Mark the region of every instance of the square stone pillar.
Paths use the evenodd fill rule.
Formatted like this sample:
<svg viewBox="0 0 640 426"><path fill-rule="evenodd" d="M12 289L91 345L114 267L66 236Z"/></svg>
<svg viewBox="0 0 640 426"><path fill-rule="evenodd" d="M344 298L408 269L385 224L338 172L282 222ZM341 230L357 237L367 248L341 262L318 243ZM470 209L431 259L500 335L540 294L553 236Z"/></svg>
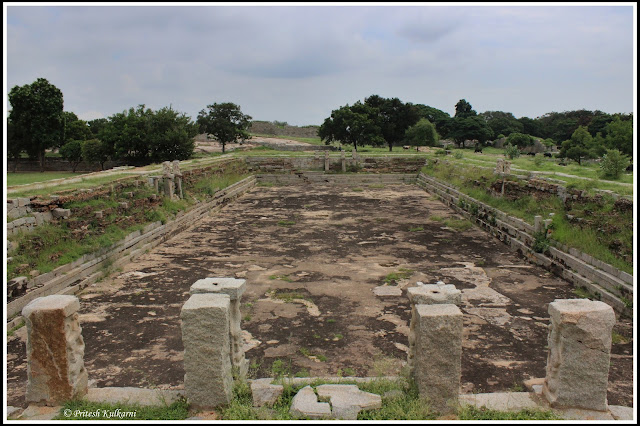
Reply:
<svg viewBox="0 0 640 426"><path fill-rule="evenodd" d="M504 160L500 158L498 158L496 164L496 166L495 173L500 174L504 173Z"/></svg>
<svg viewBox="0 0 640 426"><path fill-rule="evenodd" d="M325 172L330 170L329 155L328 151L325 151L324 156L324 170Z"/></svg>
<svg viewBox="0 0 640 426"><path fill-rule="evenodd" d="M461 291L451 284L438 283L438 284L421 285L414 287L407 288L407 295L412 306L412 310L410 326L409 341L409 349L407 359L407 364L410 371L413 371L415 354L415 332L413 328L417 324L416 317L416 305L421 304L431 305L432 304L451 304L459 306L461 303Z"/></svg>
<svg viewBox="0 0 640 426"><path fill-rule="evenodd" d="M182 174L180 170L179 165L180 161L178 160L174 160L172 164L172 172L174 175L175 192L180 199L184 198L182 190Z"/></svg>
<svg viewBox="0 0 640 426"><path fill-rule="evenodd" d="M345 152L343 151L341 151L341 164L342 172L346 172L346 163Z"/></svg>
<svg viewBox="0 0 640 426"><path fill-rule="evenodd" d="M549 351L547 360L546 375L543 387L543 394L553 407L571 407L603 411L607 410L607 391L612 334L612 329L616 321L615 315L612 307L603 302L584 299L559 299L549 304L549 312L551 321L548 342Z"/></svg>
<svg viewBox="0 0 640 426"><path fill-rule="evenodd" d="M539 232L543 231L543 220L542 216L538 215L534 216L534 232Z"/></svg>
<svg viewBox="0 0 640 426"><path fill-rule="evenodd" d="M69 295L52 295L35 299L24 307L22 312L27 328L27 380L26 401L51 405L60 405L69 400L82 398L87 394L88 378L84 363L84 343L77 313L80 307L77 297Z"/></svg>
<svg viewBox="0 0 640 426"><path fill-rule="evenodd" d="M463 325L463 315L459 308L452 304L434 304L430 305L418 304L415 308L416 316L412 319L411 330L415 335L415 355L412 375L417 385L421 397L426 398L431 409L442 414L454 413L457 407L460 390Z"/></svg>
<svg viewBox="0 0 640 426"><path fill-rule="evenodd" d="M190 294L204 294L208 293L219 294L227 294L230 298L230 358L232 366L237 368L241 377L245 377L248 369L248 361L245 357L243 346L243 340L241 326L241 321L240 302L242 295L246 289L246 280L242 279L215 277L209 277L195 282L190 289Z"/></svg>
<svg viewBox="0 0 640 426"><path fill-rule="evenodd" d="M229 356L230 345L229 338L230 297L225 294L193 294L183 306L180 314L182 337L184 348L184 359L185 377L184 381L185 395L194 406L200 408L211 408L229 403L232 396L232 374Z"/></svg>

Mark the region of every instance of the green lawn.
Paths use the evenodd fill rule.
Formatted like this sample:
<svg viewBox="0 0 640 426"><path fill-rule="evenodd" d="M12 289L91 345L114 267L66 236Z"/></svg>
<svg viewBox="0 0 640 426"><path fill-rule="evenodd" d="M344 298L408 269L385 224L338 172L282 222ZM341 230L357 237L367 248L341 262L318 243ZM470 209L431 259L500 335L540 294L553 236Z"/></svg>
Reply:
<svg viewBox="0 0 640 426"><path fill-rule="evenodd" d="M76 173L68 172L10 172L6 176L6 183L7 187L34 183L39 182L45 182L51 180L72 177L82 176L84 174L79 172Z"/></svg>
<svg viewBox="0 0 640 426"><path fill-rule="evenodd" d="M30 197L38 195L45 195L54 194L58 191L62 191L72 189L85 189L99 186L112 181L129 176L133 176L135 174L127 173L120 173L100 177L86 178L82 178L81 182L62 184L50 187L39 189L33 189L10 193L8 198ZM73 176L83 176L80 174L70 174Z"/></svg>

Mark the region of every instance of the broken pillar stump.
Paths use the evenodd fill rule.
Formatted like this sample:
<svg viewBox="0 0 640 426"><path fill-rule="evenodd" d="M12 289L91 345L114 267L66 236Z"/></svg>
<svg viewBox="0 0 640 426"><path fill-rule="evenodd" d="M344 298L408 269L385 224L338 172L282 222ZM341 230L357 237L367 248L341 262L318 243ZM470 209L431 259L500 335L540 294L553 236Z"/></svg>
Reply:
<svg viewBox="0 0 640 426"><path fill-rule="evenodd" d="M78 297L67 295L52 295L35 299L24 307L22 312L27 328L27 381L26 401L49 405L60 405L67 401L84 397L87 393L88 379L84 363L84 343L77 313L80 307Z"/></svg>
<svg viewBox="0 0 640 426"><path fill-rule="evenodd" d="M546 375L542 391L545 397L553 407L569 407L603 411L607 410L607 392L610 356L612 339L612 330L616 320L613 308L604 302L585 299L559 299L549 304L549 312L551 321L548 342L549 351L547 360Z"/></svg>
<svg viewBox="0 0 640 426"><path fill-rule="evenodd" d="M452 304L435 304L429 305L419 304L415 306L416 315L412 320L410 331L414 338L413 354L410 347L410 356L412 360L412 374L417 385L421 397L425 397L431 409L442 414L448 414L456 411L460 389L463 321L463 315L459 308Z"/></svg>
<svg viewBox="0 0 640 426"><path fill-rule="evenodd" d="M184 348L184 360L185 376L184 381L185 395L194 406L200 408L211 408L229 403L232 395L232 374L229 354L230 350L229 334L230 300L229 296L225 294L193 294L183 306L180 314L182 337Z"/></svg>

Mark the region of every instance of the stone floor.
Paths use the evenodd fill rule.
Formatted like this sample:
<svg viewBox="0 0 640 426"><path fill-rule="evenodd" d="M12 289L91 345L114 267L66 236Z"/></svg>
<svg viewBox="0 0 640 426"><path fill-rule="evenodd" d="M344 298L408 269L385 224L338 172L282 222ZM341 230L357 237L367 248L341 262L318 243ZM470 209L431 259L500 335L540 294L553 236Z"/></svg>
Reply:
<svg viewBox="0 0 640 426"><path fill-rule="evenodd" d="M357 376L398 375L407 358L410 308L405 289L419 281L430 284L440 280L461 290L465 326L462 363L462 392L466 394L523 390L524 380L545 376L548 303L557 298L576 298L570 284L510 252L504 244L475 227L460 229L457 215L425 191L411 185L310 186L258 187L159 246L80 294L80 320L86 345L85 362L89 375L99 387L150 387L178 391L183 385L182 345L178 315L193 281L209 276L246 278L248 288L242 300L243 327L251 377L269 377L276 368L282 373L318 376L352 375ZM614 329L619 337L613 344L608 398L611 405L631 406L633 402L633 322L623 319ZM9 405L27 408L24 399L26 376L25 349L26 331L24 326L7 339L7 398Z"/></svg>

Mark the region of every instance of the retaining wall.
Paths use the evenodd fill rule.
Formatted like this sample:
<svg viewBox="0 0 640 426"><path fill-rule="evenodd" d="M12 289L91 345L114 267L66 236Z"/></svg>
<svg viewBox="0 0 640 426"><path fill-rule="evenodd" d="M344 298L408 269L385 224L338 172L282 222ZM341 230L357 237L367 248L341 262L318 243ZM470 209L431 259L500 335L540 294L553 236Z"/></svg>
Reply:
<svg viewBox="0 0 640 426"><path fill-rule="evenodd" d="M368 157L357 155L353 158L349 153L344 159L346 171L356 171L372 173L417 173L425 164L425 157L410 155L400 156ZM323 154L317 154L313 156L287 157L283 156L247 157L246 161L250 170L255 172L270 173L278 173L300 171L325 171L325 158ZM333 155L328 158L329 172L342 172L342 157Z"/></svg>
<svg viewBox="0 0 640 426"><path fill-rule="evenodd" d="M259 183L268 183L280 185L293 185L309 183L326 183L332 185L355 185L378 184L416 184L417 174L369 174L365 175L361 174L326 174L323 172L307 172L297 172L286 174L257 174L255 175Z"/></svg>
<svg viewBox="0 0 640 426"><path fill-rule="evenodd" d="M540 265L577 286L585 288L601 300L612 306L617 313L627 316L633 316L633 311L628 302L633 300L634 289L633 284L633 276L610 265L600 261L576 249L566 247L555 240L549 239L552 245L545 254L537 253L532 250L534 227L522 220L509 215L462 193L450 185L421 172L417 180L417 185L437 196L447 205L525 256L531 262ZM464 201L465 207L460 206L460 200Z"/></svg>
<svg viewBox="0 0 640 426"><path fill-rule="evenodd" d="M55 294L73 294L91 284L104 273L104 268L108 266L117 267L131 261L147 250L167 240L188 227L204 216L213 212L231 200L236 198L256 185L256 180L255 176L250 176L216 193L211 201L201 203L186 213L180 212L175 219L163 225L160 221L148 225L142 230L131 233L123 240L106 249L82 257L71 263L61 266L50 272L37 276L27 282L27 293L11 301L7 305L6 316L10 318L19 313L26 304L35 298Z"/></svg>

